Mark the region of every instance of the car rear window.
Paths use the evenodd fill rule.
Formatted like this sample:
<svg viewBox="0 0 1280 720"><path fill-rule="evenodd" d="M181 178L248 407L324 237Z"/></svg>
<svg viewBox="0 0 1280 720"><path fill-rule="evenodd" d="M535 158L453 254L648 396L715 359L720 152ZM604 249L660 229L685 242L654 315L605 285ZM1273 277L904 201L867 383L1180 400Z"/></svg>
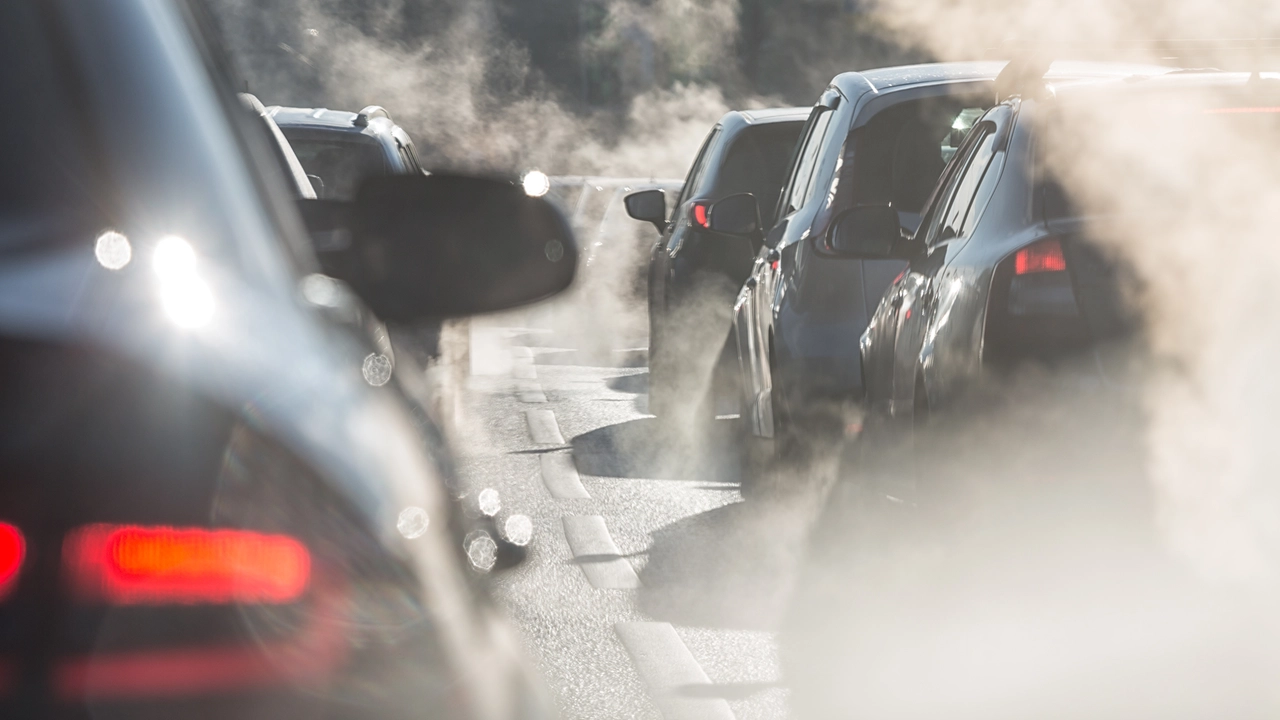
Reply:
<svg viewBox="0 0 1280 720"><path fill-rule="evenodd" d="M308 175L318 176L323 184L323 192L317 187L317 194L324 198L344 200L353 199L361 183L368 177L388 174L390 170L381 146L375 140L351 132L347 137L319 136L312 133L281 128L285 134Z"/></svg>
<svg viewBox="0 0 1280 720"><path fill-rule="evenodd" d="M754 194L763 212L776 206L781 189L787 178L788 165L805 124L803 120L748 127L734 138L716 178L715 195L722 197L743 192Z"/></svg>

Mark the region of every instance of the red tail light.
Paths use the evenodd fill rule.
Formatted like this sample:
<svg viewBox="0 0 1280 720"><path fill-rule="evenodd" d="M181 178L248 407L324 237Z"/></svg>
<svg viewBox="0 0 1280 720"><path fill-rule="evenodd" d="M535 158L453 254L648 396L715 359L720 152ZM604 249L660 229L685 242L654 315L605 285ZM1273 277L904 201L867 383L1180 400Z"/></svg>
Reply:
<svg viewBox="0 0 1280 720"><path fill-rule="evenodd" d="M704 229L710 229L709 212L709 203L695 202L691 208L691 216L694 223Z"/></svg>
<svg viewBox="0 0 1280 720"><path fill-rule="evenodd" d="M25 558L25 539L20 530L12 524L0 522L0 600L8 595L14 585Z"/></svg>
<svg viewBox="0 0 1280 720"><path fill-rule="evenodd" d="M306 589L310 578L310 553L295 538L236 530L212 530L130 526L94 525L78 529L67 538L63 558L74 591L84 599L119 604L280 603L297 600Z"/></svg>
<svg viewBox="0 0 1280 720"><path fill-rule="evenodd" d="M1066 261L1059 241L1053 237L1037 242L1018 251L1015 257L1015 275L1052 272L1061 272L1067 269Z"/></svg>

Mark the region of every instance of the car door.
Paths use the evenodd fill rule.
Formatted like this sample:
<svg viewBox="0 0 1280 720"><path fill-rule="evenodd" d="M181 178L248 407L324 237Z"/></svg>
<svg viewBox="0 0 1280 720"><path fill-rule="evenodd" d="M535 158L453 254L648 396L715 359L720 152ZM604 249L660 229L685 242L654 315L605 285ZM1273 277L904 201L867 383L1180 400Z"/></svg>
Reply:
<svg viewBox="0 0 1280 720"><path fill-rule="evenodd" d="M769 232L736 304L735 323L739 339L739 357L744 360L744 385L748 410L752 415L756 432L765 437L773 437L772 367L769 342L772 325L773 298L779 290L781 255L779 248L792 219L806 204L815 187L814 180L819 168L819 155L832 120L839 95L832 89L813 110L794 159L788 182L781 193L777 224Z"/></svg>
<svg viewBox="0 0 1280 720"><path fill-rule="evenodd" d="M907 415L918 407L927 406L927 398L917 394L922 391L922 352L933 324L939 318L939 294L946 296L946 303L955 301L945 283L944 270L949 262L971 237L976 219L994 187L994 180L984 183L988 169L993 166L1000 136L1000 125L993 119L1004 116L1003 109L991 114L975 126L961 151L946 188L926 226L922 253L911 262L904 275L889 296L889 304L897 307L897 328L894 342L893 395L889 410L895 416Z"/></svg>

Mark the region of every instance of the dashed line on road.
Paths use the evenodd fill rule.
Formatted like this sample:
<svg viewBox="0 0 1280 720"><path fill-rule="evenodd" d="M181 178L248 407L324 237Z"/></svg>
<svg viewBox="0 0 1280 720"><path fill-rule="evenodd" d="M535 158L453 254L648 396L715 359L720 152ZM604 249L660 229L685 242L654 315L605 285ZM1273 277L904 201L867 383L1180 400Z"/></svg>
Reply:
<svg viewBox="0 0 1280 720"><path fill-rule="evenodd" d="M615 631L629 654L638 673L648 687L652 698L666 720L734 720L734 715L726 700L721 698L693 697L684 694L685 688L692 685L710 685L710 680L672 626L664 622L620 622L615 624Z"/></svg>
<svg viewBox="0 0 1280 720"><path fill-rule="evenodd" d="M525 411L526 419L530 435L534 443L540 444L563 445L565 440L559 428L553 411L542 409L531 409Z"/></svg>
<svg viewBox="0 0 1280 720"><path fill-rule="evenodd" d="M540 469L542 480L554 498L559 499L590 499L590 495L582 483L571 454L567 453L545 453L540 456Z"/></svg>
<svg viewBox="0 0 1280 720"><path fill-rule="evenodd" d="M521 402L530 403L547 403L547 398L539 383L535 381L525 380L518 380L515 387L517 396Z"/></svg>
<svg viewBox="0 0 1280 720"><path fill-rule="evenodd" d="M598 589L632 589L640 586L639 578L630 562L625 559L611 537L603 518L599 516L564 516L562 520L566 538L573 556L592 586Z"/></svg>

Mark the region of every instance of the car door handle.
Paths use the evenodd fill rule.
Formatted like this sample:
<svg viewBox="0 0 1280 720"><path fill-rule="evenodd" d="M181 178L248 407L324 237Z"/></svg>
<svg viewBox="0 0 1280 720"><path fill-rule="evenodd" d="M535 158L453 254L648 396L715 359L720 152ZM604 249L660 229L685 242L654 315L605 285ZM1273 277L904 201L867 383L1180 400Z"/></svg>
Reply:
<svg viewBox="0 0 1280 720"><path fill-rule="evenodd" d="M758 281L755 276L749 276L745 282L745 288L749 290L754 289L757 285Z"/></svg>

